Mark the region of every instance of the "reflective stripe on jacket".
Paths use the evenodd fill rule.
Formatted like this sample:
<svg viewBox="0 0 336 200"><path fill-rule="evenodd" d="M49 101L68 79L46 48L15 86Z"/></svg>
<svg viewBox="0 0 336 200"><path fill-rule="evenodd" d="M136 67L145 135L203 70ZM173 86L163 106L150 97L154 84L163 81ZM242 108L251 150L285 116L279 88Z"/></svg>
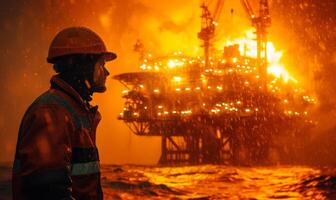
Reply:
<svg viewBox="0 0 336 200"><path fill-rule="evenodd" d="M69 85L64 81L56 76L51 79L51 84L55 86L50 89L35 100L25 113L20 126L13 170L13 199L69 199L90 200L103 199L102 191L100 181L100 172L98 151L96 147L96 129L101 117L96 107L92 107L83 101L79 94Z"/></svg>

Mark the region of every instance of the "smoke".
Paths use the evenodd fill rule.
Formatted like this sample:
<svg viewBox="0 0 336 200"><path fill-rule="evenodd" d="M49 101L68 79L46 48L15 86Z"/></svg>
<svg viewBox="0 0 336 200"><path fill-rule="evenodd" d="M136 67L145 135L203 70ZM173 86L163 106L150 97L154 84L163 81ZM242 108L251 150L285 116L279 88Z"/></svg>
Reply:
<svg viewBox="0 0 336 200"><path fill-rule="evenodd" d="M336 8L336 2L325 0L321 1L305 0L292 1L288 0L278 0L273 2L273 15L277 21L276 31L281 33L284 40L277 41L284 41L282 48L286 50L284 54L288 66L295 66L295 73L299 76L303 86L316 96L318 100L318 104L312 114L318 123L314 128L312 133L307 133L298 139L304 143L301 154L301 161L308 164L321 165L336 164L336 160L333 158L336 148L334 147L336 126L335 120L336 110L335 81L334 77L335 69L335 57L334 52L336 48L335 42L336 38L335 32L336 16L335 12Z"/></svg>
<svg viewBox="0 0 336 200"><path fill-rule="evenodd" d="M49 87L49 80L53 73L51 67L45 60L50 42L56 33L67 26L84 26L89 27L98 33L104 40L109 48L118 53L118 60L107 64L112 76L120 73L138 70L138 55L133 52L133 46L138 38L143 41L147 50L158 55L172 52L177 49L196 52L198 48L198 41L196 37L199 19L198 1L190 1L182 3L178 1L139 1L135 0L125 1L101 1L95 0L75 1L37 0L32 2L20 1L2 2L0 25L4 31L1 32L0 64L1 88L0 122L1 130L0 150L1 154L0 161L9 161L13 159L19 125L24 112L34 99ZM158 161L160 153L160 138L143 138L134 136L122 122L115 119L123 106L123 101L120 97L121 85L111 78L107 81L108 93L96 95L94 103L99 104L103 119L98 128L97 142L99 147L101 160L105 163L142 163L153 164ZM188 46L196 46L191 51Z"/></svg>
<svg viewBox="0 0 336 200"><path fill-rule="evenodd" d="M91 28L103 38L109 48L118 54L118 60L107 64L112 76L121 73L138 70L138 55L132 50L137 39L141 40L145 47L146 52L151 53L155 56L163 56L178 50L190 55L198 55L202 53L197 35L200 29L200 0L182 1L177 0L161 1L139 0L86 0L82 1L76 0L37 0L32 2L20 1L1 2L0 35L0 88L2 92L0 99L0 138L0 161L9 161L13 159L19 123L24 112L29 105L39 94L48 89L49 85L49 80L53 73L51 66L47 64L45 60L49 44L55 34L63 28L70 26L86 26ZM336 62L335 48L335 3L330 0L321 1L305 0L294 1L288 0L274 0L271 4L272 26L270 30L270 39L275 44L276 48L284 50L284 62L301 82L317 95L319 102L316 117L321 122L316 129L318 134L333 135L336 126L333 120L336 114L335 105L335 84L333 76ZM123 106L123 101L120 96L122 85L110 78L107 82L108 91L103 94L95 95L94 103L98 104L103 117L98 129L97 141L100 151L101 160L105 163L140 163L153 164L158 161L160 153L160 138L148 138L138 137L131 133L124 124L116 119ZM225 1L217 32L216 44L221 44L221 40L242 36L245 29L251 26L239 1ZM312 138L310 144L318 143L324 144L322 139L317 141ZM251 1L254 8L258 7L258 1ZM211 1L210 10L214 7L216 1Z"/></svg>

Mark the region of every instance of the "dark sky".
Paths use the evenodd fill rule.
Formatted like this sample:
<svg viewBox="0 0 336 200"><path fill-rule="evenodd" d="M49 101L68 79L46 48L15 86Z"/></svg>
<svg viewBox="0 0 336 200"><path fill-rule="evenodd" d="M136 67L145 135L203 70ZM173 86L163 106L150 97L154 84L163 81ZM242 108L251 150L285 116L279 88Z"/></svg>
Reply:
<svg viewBox="0 0 336 200"><path fill-rule="evenodd" d="M148 50L157 54L170 52L178 48L187 51L193 46L199 50L199 42L196 36L199 29L200 1L196 0L183 2L177 0L163 1L137 0L35 0L31 1L15 0L7 1L1 0L0 5L0 136L0 161L12 161L19 123L26 108L38 95L49 87L49 80L53 73L51 66L46 63L47 50L52 37L61 29L68 26L86 26L95 30L104 40L109 48L118 53L119 57L117 61L108 65L112 75L124 72L136 71L137 56L132 50L132 46L139 37L143 40ZM336 106L336 86L335 82L336 58L336 0L272 0L271 9L273 25L270 31L270 38L279 49L283 49L286 62L300 79L304 83L315 93L320 102L317 109L317 115L321 120L319 127L320 132L334 133L335 128ZM120 97L121 85L111 79L107 82L109 91L105 94L96 96L95 103L99 104L104 118L98 130L98 143L102 156L102 161L110 163L144 163L153 164L158 160L160 146L158 138L141 138L133 136L128 130L116 117L121 110L123 105ZM240 27L237 22L242 22L246 27L249 23L238 1L231 1L227 0L224 6L222 19L225 25L223 31L238 31ZM231 7L235 10L236 21L229 18Z"/></svg>

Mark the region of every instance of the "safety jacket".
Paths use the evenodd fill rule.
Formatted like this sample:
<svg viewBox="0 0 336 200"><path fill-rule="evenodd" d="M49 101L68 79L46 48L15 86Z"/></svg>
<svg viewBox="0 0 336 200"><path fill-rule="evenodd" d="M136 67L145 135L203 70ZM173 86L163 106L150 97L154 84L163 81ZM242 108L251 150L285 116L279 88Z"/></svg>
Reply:
<svg viewBox="0 0 336 200"><path fill-rule="evenodd" d="M35 100L25 113L20 126L13 170L13 200L40 199L47 199L49 200L58 199L98 200L103 199L103 195L100 182L100 169L98 151L96 145L96 128L101 118L100 114L97 106L93 107L86 103L76 91L68 84L56 75L51 80L51 88Z"/></svg>

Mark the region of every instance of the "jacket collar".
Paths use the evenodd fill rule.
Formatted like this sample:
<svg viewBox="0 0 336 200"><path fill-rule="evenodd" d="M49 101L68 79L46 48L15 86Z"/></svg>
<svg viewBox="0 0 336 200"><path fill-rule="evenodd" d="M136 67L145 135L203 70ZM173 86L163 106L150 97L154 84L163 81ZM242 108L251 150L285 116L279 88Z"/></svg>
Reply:
<svg viewBox="0 0 336 200"><path fill-rule="evenodd" d="M84 101L84 100L75 89L72 88L71 85L70 85L59 77L58 75L54 75L51 79L50 82L52 85L54 84L58 87L64 92L71 97L78 103L82 106L88 111L93 109L93 107L96 111L98 107L96 106L92 107L87 101Z"/></svg>

